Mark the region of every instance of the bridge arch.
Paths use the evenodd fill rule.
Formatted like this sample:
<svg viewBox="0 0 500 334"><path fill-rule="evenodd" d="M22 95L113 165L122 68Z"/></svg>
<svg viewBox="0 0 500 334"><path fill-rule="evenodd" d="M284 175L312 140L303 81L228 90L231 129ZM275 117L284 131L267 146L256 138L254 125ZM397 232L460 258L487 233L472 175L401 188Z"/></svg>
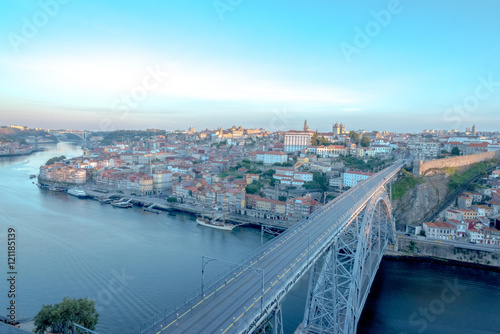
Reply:
<svg viewBox="0 0 500 334"><path fill-rule="evenodd" d="M381 187L373 195L358 214L349 218L350 222L346 224L340 235L324 253L312 269L303 325L303 333L356 333L357 324L387 243L395 238L395 225L392 215L391 204L385 188Z"/></svg>

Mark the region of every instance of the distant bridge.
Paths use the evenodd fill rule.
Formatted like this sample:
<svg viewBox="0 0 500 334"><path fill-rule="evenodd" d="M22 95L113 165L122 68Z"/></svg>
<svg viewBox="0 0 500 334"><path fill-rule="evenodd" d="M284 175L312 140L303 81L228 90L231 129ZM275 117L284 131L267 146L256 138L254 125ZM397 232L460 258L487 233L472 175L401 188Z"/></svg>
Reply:
<svg viewBox="0 0 500 334"><path fill-rule="evenodd" d="M207 287L202 286L201 293L170 314L166 312L141 326L138 332L149 334L174 333L253 333L271 320L274 333L282 333L281 303L287 293L307 271L312 270L303 322L301 326L302 333L355 333L360 316L387 243L395 239L395 227L391 211L391 203L386 187L405 164L401 160L357 185L313 213L253 253L223 277ZM203 267L214 259L203 258Z"/></svg>
<svg viewBox="0 0 500 334"><path fill-rule="evenodd" d="M53 130L49 132L57 136L66 135L72 135L77 137L84 141L88 139L88 134L89 136L90 132L85 130Z"/></svg>

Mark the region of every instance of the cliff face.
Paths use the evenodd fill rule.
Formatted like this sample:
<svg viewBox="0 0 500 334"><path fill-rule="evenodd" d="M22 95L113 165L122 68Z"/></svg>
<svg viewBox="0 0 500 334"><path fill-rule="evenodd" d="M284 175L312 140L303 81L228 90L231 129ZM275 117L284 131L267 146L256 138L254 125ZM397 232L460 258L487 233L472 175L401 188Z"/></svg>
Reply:
<svg viewBox="0 0 500 334"><path fill-rule="evenodd" d="M423 218L430 212L437 210L439 206L444 200L447 194L447 189L448 177L445 173L440 175L435 175L423 178L424 182L420 183L414 188L410 190L399 200L394 200L392 204L393 208L393 213L396 223L396 228L399 230L404 229L405 224L411 224L420 223Z"/></svg>

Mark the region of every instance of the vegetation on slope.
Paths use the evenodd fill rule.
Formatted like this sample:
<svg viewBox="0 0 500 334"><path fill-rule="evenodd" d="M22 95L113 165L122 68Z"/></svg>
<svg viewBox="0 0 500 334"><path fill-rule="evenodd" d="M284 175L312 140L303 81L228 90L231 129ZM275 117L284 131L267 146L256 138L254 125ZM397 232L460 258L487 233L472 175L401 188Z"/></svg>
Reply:
<svg viewBox="0 0 500 334"><path fill-rule="evenodd" d="M400 199L411 189L417 186L418 184L423 182L422 178L416 176L404 169L402 171L403 176L394 183L392 187L392 199Z"/></svg>
<svg viewBox="0 0 500 334"><path fill-rule="evenodd" d="M458 171L456 168L453 170L449 168L446 171L450 176L450 179L448 183L448 188L451 192L459 188L464 184L477 175L482 173L485 178L487 176L486 169L494 165L496 161L488 161L486 162L479 162L471 165L467 170L463 171ZM448 173L450 171L451 173Z"/></svg>

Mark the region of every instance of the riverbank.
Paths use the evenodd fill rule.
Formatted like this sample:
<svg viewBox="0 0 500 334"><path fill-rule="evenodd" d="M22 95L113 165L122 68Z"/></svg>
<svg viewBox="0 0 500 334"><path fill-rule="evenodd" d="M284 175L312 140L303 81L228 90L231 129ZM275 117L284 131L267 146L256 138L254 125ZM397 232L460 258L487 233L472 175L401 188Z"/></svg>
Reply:
<svg viewBox="0 0 500 334"><path fill-rule="evenodd" d="M404 261L433 263L464 267L500 272L500 249L492 247L486 250L472 249L466 244L463 245L439 243L434 240L425 240L398 238L397 250L388 248L384 253L384 259Z"/></svg>
<svg viewBox="0 0 500 334"><path fill-rule="evenodd" d="M45 148L36 148L26 151L19 152L5 153L0 153L0 158L7 157L14 157L19 156L30 155L37 152L42 152L46 150Z"/></svg>
<svg viewBox="0 0 500 334"><path fill-rule="evenodd" d="M127 201L140 208L147 208L153 205L153 209L170 212L174 211L191 215L195 217L201 216L203 209L196 205L181 203L169 203L164 198L144 196L134 196L112 192L104 192L98 189L92 189L85 185L78 185L38 179L39 184L46 188L55 187L60 188L65 190L70 188L77 187L82 189L88 194L90 199L97 200L104 198L109 198L114 200L121 199ZM226 213L225 218L226 222L239 226L255 227L260 228L262 225L271 230L274 235L277 231L284 231L297 221L285 221L260 218L243 215L236 213ZM222 212L217 210L216 215L218 219L222 219ZM205 211L206 216L212 215L206 212Z"/></svg>

